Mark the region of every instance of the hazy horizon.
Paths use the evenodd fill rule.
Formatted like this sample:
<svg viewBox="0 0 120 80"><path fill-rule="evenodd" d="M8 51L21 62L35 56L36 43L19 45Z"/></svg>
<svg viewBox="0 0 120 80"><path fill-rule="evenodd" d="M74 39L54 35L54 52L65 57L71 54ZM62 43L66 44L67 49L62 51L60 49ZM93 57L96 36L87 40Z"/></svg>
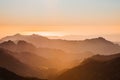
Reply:
<svg viewBox="0 0 120 80"><path fill-rule="evenodd" d="M37 32L33 32L31 33L19 33L13 34L5 35L1 37L0 38L0 39L4 38L8 36L21 35L26 36L33 35L37 35L45 37L51 39L56 39L69 40L77 40L75 41L80 40L92 39L102 37L109 41L115 42L118 43L120 42L120 36L119 38L120 34L109 34L103 35L105 34L101 35L75 35L69 34L63 35L59 33L55 34L54 33L56 32L39 32L35 33Z"/></svg>
<svg viewBox="0 0 120 80"><path fill-rule="evenodd" d="M80 35L87 36L92 35L96 36L98 35L102 36L109 35L115 35L117 34L117 37L116 36L112 39L119 42L118 36L119 38L120 30L120 15L119 17L120 11L120 4L119 6L120 1L118 0L18 0L0 0L0 11L1 9L0 18L0 38L5 36L8 35L12 35L17 33L26 34L33 34L31 33L39 34L41 33L46 36L54 36L73 35Z"/></svg>

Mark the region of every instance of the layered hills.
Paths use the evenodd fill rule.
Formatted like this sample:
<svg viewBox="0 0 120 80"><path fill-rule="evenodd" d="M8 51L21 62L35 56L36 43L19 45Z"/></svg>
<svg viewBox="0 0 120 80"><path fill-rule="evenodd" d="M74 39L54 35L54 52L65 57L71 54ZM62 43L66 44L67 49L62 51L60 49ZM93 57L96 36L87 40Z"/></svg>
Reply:
<svg viewBox="0 0 120 80"><path fill-rule="evenodd" d="M107 55L115 53L119 53L120 51L120 46L111 42L112 41L109 41L101 37L97 38L82 40L75 41L74 39L74 41L70 40L53 39L49 39L45 37L33 34L34 35L27 35L15 34L17 35L9 36L5 37L0 40L0 42L2 42L6 41L11 40L15 42L20 41L18 40L23 40L27 42L31 43L37 47L47 48L58 49L62 50L69 53L83 53L87 51L97 54L105 54Z"/></svg>

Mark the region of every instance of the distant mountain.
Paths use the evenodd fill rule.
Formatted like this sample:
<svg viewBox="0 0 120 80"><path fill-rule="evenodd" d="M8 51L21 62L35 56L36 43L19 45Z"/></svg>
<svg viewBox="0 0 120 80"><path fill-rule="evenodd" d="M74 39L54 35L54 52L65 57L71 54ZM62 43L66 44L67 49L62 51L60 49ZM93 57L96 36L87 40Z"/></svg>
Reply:
<svg viewBox="0 0 120 80"><path fill-rule="evenodd" d="M23 77L16 74L12 72L7 70L8 69L2 68L0 66L0 80L42 80L44 79L31 78L27 77L29 78L26 77Z"/></svg>
<svg viewBox="0 0 120 80"><path fill-rule="evenodd" d="M36 49L36 47L30 43L26 42L22 40L21 40L16 43L12 42L14 41L8 40L10 41L5 41L2 43L0 43L0 47L7 49L14 52L34 52Z"/></svg>
<svg viewBox="0 0 120 80"><path fill-rule="evenodd" d="M104 34L102 35L72 35L58 36L47 36L48 38L53 39L58 39L71 40L81 40L94 38L100 36L101 36L107 39L108 40L116 42L119 42L120 40L120 34L105 34L107 35Z"/></svg>
<svg viewBox="0 0 120 80"><path fill-rule="evenodd" d="M110 56L106 56L106 58L110 57L108 61L108 59L103 61L98 60L94 59L95 57L97 56L94 56L94 58L93 57L86 60L80 65L79 66L69 70L65 72L54 80L120 80L120 56L118 57L117 55L119 55L119 54L116 55L112 55ZM104 60L105 58L105 56L103 56ZM102 55L101 58L102 59ZM97 57L98 58L98 55ZM113 56L115 57L112 57Z"/></svg>
<svg viewBox="0 0 120 80"><path fill-rule="evenodd" d="M109 41L101 37L97 38L83 40L75 41L75 40L73 41L69 40L53 39L48 39L48 38L37 35L33 34L35 35L28 35L30 36L17 34L15 35L6 37L1 39L1 42L11 40L15 42L20 41L18 40L23 40L33 44L34 45L38 47L46 48L59 49L65 51L63 52L72 53L83 53L88 51L94 53L99 54L103 54L104 56L104 54L108 55L116 53L119 53L120 51L120 46Z"/></svg>
<svg viewBox="0 0 120 80"><path fill-rule="evenodd" d="M16 34L12 36L7 36L1 39L0 42L2 42L6 41L11 40L16 42L20 40L26 41L35 45L39 45L38 44L42 46L42 44L40 43L44 42L48 42L50 40L48 38L34 34L32 35L26 35Z"/></svg>
<svg viewBox="0 0 120 80"><path fill-rule="evenodd" d="M42 78L46 78L46 75L42 73L44 72L39 69L36 69L24 61L22 61L23 57L20 61L20 59L16 59L18 58L12 55L14 54L18 54L14 52L11 52L11 51L1 48L0 49L0 66L9 70L19 75L26 77L35 77ZM25 56L27 59L26 60L28 59L29 61L30 59L29 60L26 56ZM32 62L34 62L33 60Z"/></svg>

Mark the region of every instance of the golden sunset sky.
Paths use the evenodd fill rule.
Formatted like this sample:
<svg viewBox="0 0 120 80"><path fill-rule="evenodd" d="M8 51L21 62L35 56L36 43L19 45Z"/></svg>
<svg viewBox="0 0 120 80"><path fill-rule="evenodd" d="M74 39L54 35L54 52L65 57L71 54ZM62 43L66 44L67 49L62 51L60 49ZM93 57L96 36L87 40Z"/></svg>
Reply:
<svg viewBox="0 0 120 80"><path fill-rule="evenodd" d="M43 35L59 36L64 35L97 35L116 34L120 34L120 0L0 0L0 38L5 36L8 35L17 34L15 33L28 34L35 33L39 34L39 32L42 32Z"/></svg>

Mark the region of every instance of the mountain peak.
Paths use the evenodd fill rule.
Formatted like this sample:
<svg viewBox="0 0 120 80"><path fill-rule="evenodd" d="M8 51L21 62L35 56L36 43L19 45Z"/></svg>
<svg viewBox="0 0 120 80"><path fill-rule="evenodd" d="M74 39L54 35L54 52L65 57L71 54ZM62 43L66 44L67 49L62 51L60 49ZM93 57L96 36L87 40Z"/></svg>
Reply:
<svg viewBox="0 0 120 80"><path fill-rule="evenodd" d="M34 45L30 43L23 40L19 40L17 43L17 45L21 45L24 46L22 45L26 46L24 45L31 47L36 47Z"/></svg>
<svg viewBox="0 0 120 80"><path fill-rule="evenodd" d="M102 37L97 37L99 38L87 39L84 41L90 41L97 42L95 41L102 42L111 42Z"/></svg>
<svg viewBox="0 0 120 80"><path fill-rule="evenodd" d="M106 39L102 37L98 37L98 39L105 40L106 40Z"/></svg>
<svg viewBox="0 0 120 80"><path fill-rule="evenodd" d="M22 36L20 35L22 34L18 33L13 36Z"/></svg>
<svg viewBox="0 0 120 80"><path fill-rule="evenodd" d="M37 34L34 34L30 35L30 37L39 38L44 39L48 39L48 38Z"/></svg>
<svg viewBox="0 0 120 80"><path fill-rule="evenodd" d="M32 36L40 36L37 34L32 34Z"/></svg>
<svg viewBox="0 0 120 80"><path fill-rule="evenodd" d="M19 40L17 44L26 44L28 42L21 40Z"/></svg>
<svg viewBox="0 0 120 80"><path fill-rule="evenodd" d="M11 40L7 40L9 41L6 41L0 44L9 45L15 45L15 43Z"/></svg>

